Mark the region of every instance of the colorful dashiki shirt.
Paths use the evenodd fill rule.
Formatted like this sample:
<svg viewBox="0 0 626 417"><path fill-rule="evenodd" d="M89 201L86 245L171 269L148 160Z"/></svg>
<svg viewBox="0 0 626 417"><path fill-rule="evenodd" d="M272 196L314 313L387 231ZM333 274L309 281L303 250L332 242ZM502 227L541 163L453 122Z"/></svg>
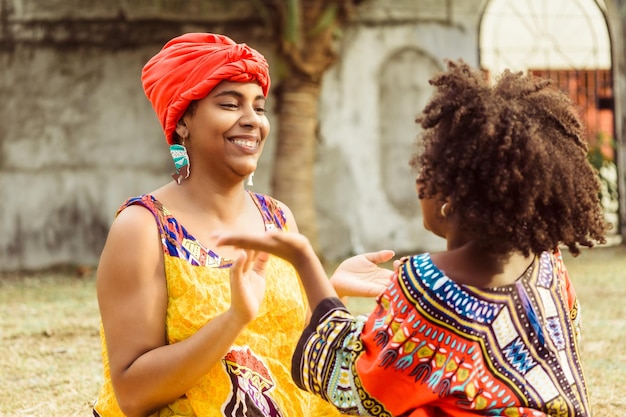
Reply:
<svg viewBox="0 0 626 417"><path fill-rule="evenodd" d="M345 413L352 415L421 417L440 416L590 416L590 408L578 350L577 303L559 253L545 253L537 257L532 268L513 285L486 289L456 284L434 265L428 253L404 259L389 287L377 300L377 306L368 318L351 316L338 299L328 298L318 305L293 357L292 374L297 385L323 398Z"/></svg>
<svg viewBox="0 0 626 417"><path fill-rule="evenodd" d="M311 417L340 415L335 409L318 398L296 387L290 375L290 359L305 323L307 307L305 294L294 269L289 264L277 257L270 257L266 267L267 283L265 297L257 318L248 324L219 363L182 397L152 415L160 417L184 416L273 417L289 417L294 416ZM190 337L211 319L227 310L230 305L230 262L200 243L150 194L128 200L119 211L131 205L141 205L153 214L159 230L163 249L168 301L166 317L166 328L168 343L173 344ZM104 374L104 383L94 409L96 416L109 417L123 416L116 401L111 381L105 338L101 327ZM286 229L284 214L276 201L266 196L249 193L256 203L267 229Z"/></svg>

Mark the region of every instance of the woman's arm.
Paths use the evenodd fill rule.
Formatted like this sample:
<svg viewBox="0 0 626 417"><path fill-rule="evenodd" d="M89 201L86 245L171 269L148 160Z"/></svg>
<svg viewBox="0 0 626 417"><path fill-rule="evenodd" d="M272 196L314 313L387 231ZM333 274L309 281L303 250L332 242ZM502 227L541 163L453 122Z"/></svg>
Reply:
<svg viewBox="0 0 626 417"><path fill-rule="evenodd" d="M113 385L121 410L130 417L146 415L180 397L217 363L247 323L255 317L265 289L263 273L266 258L261 257L252 265L243 253L234 266L240 273L231 274L233 297L231 308L209 322L194 335L179 343L168 345L166 339L165 322L167 299L163 254L157 228L151 213L139 206L131 206L122 211L113 223L99 262L97 277L97 296L106 340ZM245 268L253 268L251 273L243 274Z"/></svg>

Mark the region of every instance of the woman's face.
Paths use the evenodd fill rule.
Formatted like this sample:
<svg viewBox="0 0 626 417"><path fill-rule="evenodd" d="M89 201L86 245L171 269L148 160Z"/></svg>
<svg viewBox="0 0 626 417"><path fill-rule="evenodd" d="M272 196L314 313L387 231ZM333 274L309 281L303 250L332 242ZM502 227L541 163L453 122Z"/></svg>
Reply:
<svg viewBox="0 0 626 417"><path fill-rule="evenodd" d="M259 85L253 82L242 83L224 81L219 84L204 98L197 102L197 107L194 113L183 117L184 125L179 123L176 130L179 136L188 138L183 142L187 148L194 175L200 171L215 175L222 180L232 179L238 181L243 180L255 170L266 139L271 129L265 111L265 98Z"/></svg>

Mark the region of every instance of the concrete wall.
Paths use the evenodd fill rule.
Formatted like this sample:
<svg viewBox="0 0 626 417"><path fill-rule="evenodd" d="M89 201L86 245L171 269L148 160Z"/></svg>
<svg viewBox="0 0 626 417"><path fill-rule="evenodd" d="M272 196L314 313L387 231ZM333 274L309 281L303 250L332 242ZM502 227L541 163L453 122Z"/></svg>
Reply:
<svg viewBox="0 0 626 417"><path fill-rule="evenodd" d="M355 25L345 33L340 62L327 73L323 83L320 119L321 144L317 169L317 198L320 228L321 251L331 257L391 247L399 253L417 250L437 250L443 248L443 240L424 230L414 182L415 175L408 164L418 130L415 119L432 91L427 81L436 71L444 69L444 58L461 58L477 66L478 34L480 0L462 0L448 2L407 0L391 2L380 0L367 3L368 7L361 9Z"/></svg>
<svg viewBox="0 0 626 417"><path fill-rule="evenodd" d="M19 46L10 54L0 54L0 64L3 69L0 80L2 125L0 158L0 193L3 203L0 215L3 228L0 246L0 264L3 270L15 268L37 268L65 262L93 263L102 246L111 219L122 196L153 188L163 180L162 168L167 164L165 152L155 152L161 134L136 78L128 76L128 68L141 68L142 53L129 51L103 54L98 47L67 51Z"/></svg>
<svg viewBox="0 0 626 417"><path fill-rule="evenodd" d="M71 1L0 0L0 225L0 271L46 268L58 264L96 264L116 209L128 197L151 191L169 180L173 167L159 123L141 87L140 75L143 65L169 38L188 31L213 31L227 33L236 39L255 39L262 43L264 30L243 2L217 1Z"/></svg>
<svg viewBox="0 0 626 417"><path fill-rule="evenodd" d="M0 254L0 271L45 268L59 263L96 264L115 210L128 197L152 190L169 180L173 168L158 121L142 91L139 74L145 62L171 37L190 31L216 31L261 50L275 69L274 48L258 15L244 0L135 1L51 0L0 0ZM443 241L424 231L414 186L414 175L407 166L418 129L413 120L431 92L426 80L443 65L443 58L460 58L477 65L481 0L368 0L340 41L341 60L324 77L320 113L320 144L316 174L316 192L321 248L326 259L339 259L349 254L389 247L397 252L442 249ZM270 136L255 176L254 191L269 192L275 138ZM619 77L625 77L620 29L613 32L616 54L622 54ZM616 89L625 101L624 88L621 83ZM275 120L269 96L270 118Z"/></svg>

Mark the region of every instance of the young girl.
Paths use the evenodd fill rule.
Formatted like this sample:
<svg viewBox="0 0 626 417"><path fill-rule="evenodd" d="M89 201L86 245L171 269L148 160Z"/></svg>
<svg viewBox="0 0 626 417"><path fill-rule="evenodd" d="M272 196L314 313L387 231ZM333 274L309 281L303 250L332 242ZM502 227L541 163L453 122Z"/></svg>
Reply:
<svg viewBox="0 0 626 417"><path fill-rule="evenodd" d="M599 182L587 159L582 126L570 100L546 81L506 71L492 87L482 73L461 62L448 62L448 70L430 81L437 89L418 120L423 128L422 152L410 161L419 173L416 183L426 229L447 240L447 250L439 253L422 253L399 260L392 280L368 318L353 317L340 302L307 240L296 234L222 234L217 243L273 253L291 262L299 273L314 311L311 322L301 337L292 361L292 375L298 386L325 399L345 414L374 416L591 416L579 349L578 304L558 248L562 244L577 256L580 245L588 247L604 242L605 224L599 202ZM234 271L249 276L245 267Z"/></svg>

